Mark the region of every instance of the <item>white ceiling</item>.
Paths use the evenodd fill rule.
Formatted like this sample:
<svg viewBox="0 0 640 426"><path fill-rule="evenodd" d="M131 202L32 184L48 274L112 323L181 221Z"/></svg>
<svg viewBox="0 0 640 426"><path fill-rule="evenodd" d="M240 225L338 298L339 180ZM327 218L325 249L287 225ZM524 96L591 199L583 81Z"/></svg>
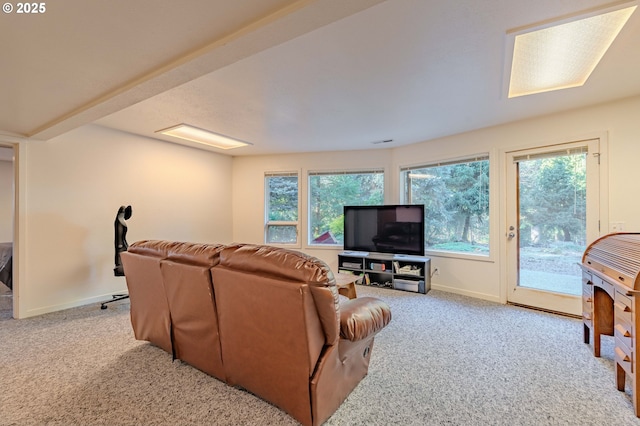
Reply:
<svg viewBox="0 0 640 426"><path fill-rule="evenodd" d="M640 94L640 11L636 11L584 87L506 99L507 30L610 5L603 0L476 0L458 1L436 0L233 0L114 0L106 1L62 0L46 3L47 11L40 15L3 14L0 18L0 39L12 41L0 44L0 92L4 101L0 105L0 131L38 139L50 139L90 122L157 139L174 140L154 132L183 122L253 143L248 147L222 152L235 155L358 149L404 145L512 121L610 101ZM392 143L375 145L371 142L393 139Z"/></svg>

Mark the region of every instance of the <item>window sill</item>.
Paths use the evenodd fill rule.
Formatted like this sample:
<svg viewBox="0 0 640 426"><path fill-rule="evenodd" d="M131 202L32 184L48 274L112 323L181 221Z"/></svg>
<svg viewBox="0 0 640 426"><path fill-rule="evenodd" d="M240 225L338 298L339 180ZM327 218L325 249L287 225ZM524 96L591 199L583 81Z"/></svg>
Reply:
<svg viewBox="0 0 640 426"><path fill-rule="evenodd" d="M282 243L272 243L266 242L263 244L270 246L279 248L290 249L300 250L301 248L301 244L299 243L292 243L288 244Z"/></svg>
<svg viewBox="0 0 640 426"><path fill-rule="evenodd" d="M489 255L479 254L470 254L461 252L435 251L425 250L425 256L430 257L450 258L455 259L470 260L474 261L487 262L494 262L493 256Z"/></svg>
<svg viewBox="0 0 640 426"><path fill-rule="evenodd" d="M342 251L343 249L342 245L324 244L308 244L303 248L307 249L311 249L314 250L318 249L323 250L331 250Z"/></svg>

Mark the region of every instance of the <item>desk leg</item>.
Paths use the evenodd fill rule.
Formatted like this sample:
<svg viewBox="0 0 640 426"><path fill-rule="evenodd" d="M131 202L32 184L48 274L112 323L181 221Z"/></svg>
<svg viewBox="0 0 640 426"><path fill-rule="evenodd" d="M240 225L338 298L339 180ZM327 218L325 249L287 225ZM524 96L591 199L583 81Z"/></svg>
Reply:
<svg viewBox="0 0 640 426"><path fill-rule="evenodd" d="M587 324L583 324L584 330L584 342L585 344L589 344L590 342L590 329L588 325Z"/></svg>
<svg viewBox="0 0 640 426"><path fill-rule="evenodd" d="M593 303L592 325L593 333L593 349L595 357L600 357L601 341L601 335L614 335L614 319L613 298L605 291L600 288L594 288Z"/></svg>
<svg viewBox="0 0 640 426"><path fill-rule="evenodd" d="M630 381L632 392L631 399L632 399L634 410L636 417L640 417L640 394L638 393L636 377L637 377L637 373L630 375L631 383ZM616 385L619 391L625 391L625 372L616 362Z"/></svg>
<svg viewBox="0 0 640 426"><path fill-rule="evenodd" d="M601 335L599 331L597 326L594 320L593 333L593 352L595 357L600 357L600 351Z"/></svg>
<svg viewBox="0 0 640 426"><path fill-rule="evenodd" d="M619 391L624 391L625 389L625 377L626 373L624 369L617 363L615 364L616 368L616 386Z"/></svg>

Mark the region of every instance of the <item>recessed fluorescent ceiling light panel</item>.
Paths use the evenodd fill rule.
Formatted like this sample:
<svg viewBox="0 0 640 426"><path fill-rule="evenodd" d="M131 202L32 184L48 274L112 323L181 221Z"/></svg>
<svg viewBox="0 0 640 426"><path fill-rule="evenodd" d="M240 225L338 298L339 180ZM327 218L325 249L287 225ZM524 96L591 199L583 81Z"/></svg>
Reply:
<svg viewBox="0 0 640 426"><path fill-rule="evenodd" d="M616 10L574 17L568 20L510 33L510 37L515 37L511 70L511 77L508 94L509 98L555 90L580 86L584 84L603 56L637 7L637 5Z"/></svg>
<svg viewBox="0 0 640 426"><path fill-rule="evenodd" d="M181 124L165 129L155 132L162 134L202 144L222 149L231 149L249 145L252 145L250 143L242 141L222 135L185 124Z"/></svg>

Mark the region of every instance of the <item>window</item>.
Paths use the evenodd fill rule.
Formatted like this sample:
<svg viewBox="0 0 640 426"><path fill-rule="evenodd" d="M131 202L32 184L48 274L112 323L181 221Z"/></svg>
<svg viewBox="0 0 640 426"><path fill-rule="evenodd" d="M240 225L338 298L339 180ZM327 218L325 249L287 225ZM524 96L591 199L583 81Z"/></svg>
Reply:
<svg viewBox="0 0 640 426"><path fill-rule="evenodd" d="M269 173L265 174L265 240L266 244L282 244L293 245L298 244L298 212L299 208L298 185L298 172L290 173Z"/></svg>
<svg viewBox="0 0 640 426"><path fill-rule="evenodd" d="M404 198L408 204L425 204L425 244L427 250L465 253L489 256L489 160L488 155L478 157L401 169Z"/></svg>
<svg viewBox="0 0 640 426"><path fill-rule="evenodd" d="M343 245L343 206L348 205L369 205L384 204L384 175L383 170L370 170L366 171L342 172L309 172L309 244Z"/></svg>

